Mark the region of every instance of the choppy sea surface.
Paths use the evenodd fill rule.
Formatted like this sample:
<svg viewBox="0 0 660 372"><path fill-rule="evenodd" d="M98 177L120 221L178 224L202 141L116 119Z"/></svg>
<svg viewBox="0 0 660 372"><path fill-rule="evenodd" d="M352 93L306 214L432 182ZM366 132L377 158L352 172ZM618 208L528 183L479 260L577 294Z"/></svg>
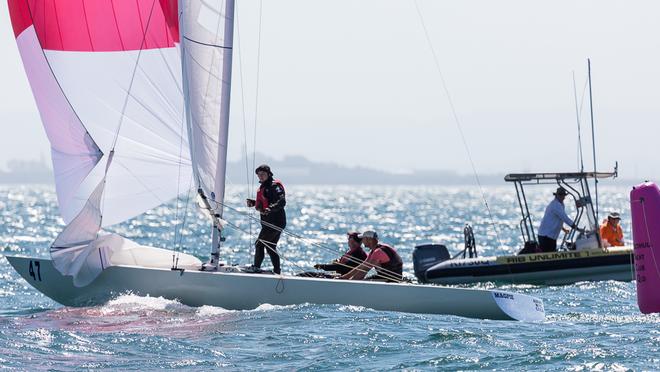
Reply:
<svg viewBox="0 0 660 372"><path fill-rule="evenodd" d="M504 285L499 287L543 298L548 318L542 324L468 319L454 316L408 314L378 311L362 307L317 305L277 306L265 304L251 311L235 311L209 306L193 308L172 300L124 294L100 306L81 308L64 307L37 292L13 271L3 255L49 256L48 247L63 226L52 186L0 186L0 368L13 370L126 369L152 370L164 368L242 370L272 369L301 370L477 369L602 371L660 370L660 316L641 314L637 309L634 283L610 281L559 286ZM491 213L487 212L481 192L475 187L388 187L287 186L288 230L305 238L283 237L278 247L284 256L283 271L292 273L311 269L314 263L330 261L345 249L345 231L375 229L384 241L395 246L405 261L404 270L412 274L412 249L417 244L429 242L445 243L453 253L462 248L464 223L473 224L480 255L509 254L520 249L519 212L514 188L489 186L483 189ZM210 242L207 220L200 216L191 200L184 197L110 229L143 244L181 250L206 260ZM241 230L229 228L222 257L231 264L251 264L252 242L259 227L247 214L229 209L224 217ZM600 187L600 211L621 210L626 238L630 240L628 187ZM527 193L536 224L551 197L551 188L536 187ZM240 185L228 188L227 204L239 208L250 190ZM481 288L494 288L494 283L478 284Z"/></svg>

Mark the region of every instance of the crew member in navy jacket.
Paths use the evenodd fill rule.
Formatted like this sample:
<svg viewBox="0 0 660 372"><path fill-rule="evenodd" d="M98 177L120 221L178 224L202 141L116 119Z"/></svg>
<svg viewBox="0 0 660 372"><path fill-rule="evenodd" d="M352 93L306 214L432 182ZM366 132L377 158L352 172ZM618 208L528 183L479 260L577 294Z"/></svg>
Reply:
<svg viewBox="0 0 660 372"><path fill-rule="evenodd" d="M255 248L254 267L259 270L264 258L264 251L267 252L273 265L273 270L276 274L280 274L281 270L280 265L280 258L276 246L280 238L281 233L286 226L286 214L284 208L286 204L284 185L278 180L273 179L273 173L268 165L263 164L256 168L255 172L259 180L260 186L257 192L256 199L246 199L247 207L254 207L261 215L261 230L255 244Z"/></svg>

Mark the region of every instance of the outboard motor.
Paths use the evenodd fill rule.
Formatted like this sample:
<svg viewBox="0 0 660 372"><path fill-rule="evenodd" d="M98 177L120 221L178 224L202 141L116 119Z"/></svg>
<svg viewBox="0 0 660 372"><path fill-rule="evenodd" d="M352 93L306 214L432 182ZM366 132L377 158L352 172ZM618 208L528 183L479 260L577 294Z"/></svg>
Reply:
<svg viewBox="0 0 660 372"><path fill-rule="evenodd" d="M450 255L445 245L431 244L424 245L416 246L413 251L413 258L414 272L419 282L427 282L425 275L426 270L439 263L450 259Z"/></svg>

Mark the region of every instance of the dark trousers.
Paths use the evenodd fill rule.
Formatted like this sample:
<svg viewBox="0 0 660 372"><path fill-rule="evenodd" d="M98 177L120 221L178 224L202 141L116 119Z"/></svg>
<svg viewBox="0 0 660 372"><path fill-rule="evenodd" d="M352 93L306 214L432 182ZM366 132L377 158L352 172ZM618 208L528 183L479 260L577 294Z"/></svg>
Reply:
<svg viewBox="0 0 660 372"><path fill-rule="evenodd" d="M539 244L539 246L542 252L556 252L557 250L557 243L556 239L552 239L548 237L544 236L538 236Z"/></svg>
<svg viewBox="0 0 660 372"><path fill-rule="evenodd" d="M280 266L280 258L276 250L276 246L280 238L281 231L264 226L262 228L255 244L255 249L254 266L260 268L264 258L264 251L267 252L273 265L273 271L279 275L281 271Z"/></svg>

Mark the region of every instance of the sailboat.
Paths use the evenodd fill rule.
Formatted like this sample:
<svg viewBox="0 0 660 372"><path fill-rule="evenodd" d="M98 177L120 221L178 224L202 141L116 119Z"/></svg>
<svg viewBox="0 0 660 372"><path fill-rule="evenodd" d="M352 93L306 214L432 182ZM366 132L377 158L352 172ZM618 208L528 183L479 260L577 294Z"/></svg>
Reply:
<svg viewBox="0 0 660 372"><path fill-rule="evenodd" d="M453 288L402 283L384 283L248 273L236 267L219 266L219 249L222 238L234 23L234 1L172 0L104 1L98 0L8 0L14 34L51 148L59 208L66 225L51 246L51 259L7 256L8 261L29 284L53 300L68 306L96 305L125 292L175 299L190 306L212 305L230 309L252 309L262 304L287 305L304 303L354 305L380 310L454 315L477 318L535 321L544 319L543 301L534 297L506 291ZM192 178L202 211L211 220L211 259L205 263L191 255L178 252L174 263L171 250L140 245L122 236L103 231L110 226L128 220L189 191Z"/></svg>

